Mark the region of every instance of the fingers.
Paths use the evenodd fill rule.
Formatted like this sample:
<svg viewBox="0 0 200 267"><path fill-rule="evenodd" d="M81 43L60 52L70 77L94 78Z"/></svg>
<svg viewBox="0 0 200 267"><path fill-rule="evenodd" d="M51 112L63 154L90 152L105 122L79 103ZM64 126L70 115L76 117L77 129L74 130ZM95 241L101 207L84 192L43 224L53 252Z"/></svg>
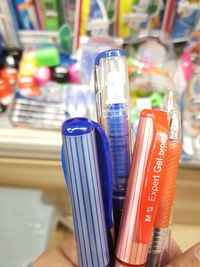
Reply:
<svg viewBox="0 0 200 267"><path fill-rule="evenodd" d="M182 254L182 252L178 245L177 244L173 239L170 240L169 255L168 260L171 261Z"/></svg>
<svg viewBox="0 0 200 267"><path fill-rule="evenodd" d="M194 246L181 255L174 259L168 264L164 267L200 267L200 242Z"/></svg>
<svg viewBox="0 0 200 267"><path fill-rule="evenodd" d="M55 249L50 249L45 252L39 256L36 260L32 265L32 267L67 267L74 267L74 266L61 252L58 248L53 248Z"/></svg>
<svg viewBox="0 0 200 267"><path fill-rule="evenodd" d="M76 243L74 237L72 233L68 232L66 237L59 246L58 248L61 252L74 266L78 266L77 253Z"/></svg>
<svg viewBox="0 0 200 267"><path fill-rule="evenodd" d="M72 233L67 233L66 239L63 241L61 243L58 247L51 249L48 250L39 256L33 264L32 267L67 267L77 267L78 265L76 247L76 245L74 237Z"/></svg>

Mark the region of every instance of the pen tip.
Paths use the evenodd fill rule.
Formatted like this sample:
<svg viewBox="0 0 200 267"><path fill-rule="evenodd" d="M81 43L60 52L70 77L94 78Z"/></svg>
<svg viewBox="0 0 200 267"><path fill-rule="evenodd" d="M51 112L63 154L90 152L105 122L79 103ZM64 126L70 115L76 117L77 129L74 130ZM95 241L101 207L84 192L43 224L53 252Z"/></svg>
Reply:
<svg viewBox="0 0 200 267"><path fill-rule="evenodd" d="M161 105L162 110L168 113L172 112L170 111L178 110L177 101L177 95L175 90L173 89L169 89L165 92L164 96L163 101L162 107Z"/></svg>
<svg viewBox="0 0 200 267"><path fill-rule="evenodd" d="M169 132L169 139L172 140L181 141L182 136L181 131L181 116L179 111L175 110L176 111L172 111L170 115Z"/></svg>

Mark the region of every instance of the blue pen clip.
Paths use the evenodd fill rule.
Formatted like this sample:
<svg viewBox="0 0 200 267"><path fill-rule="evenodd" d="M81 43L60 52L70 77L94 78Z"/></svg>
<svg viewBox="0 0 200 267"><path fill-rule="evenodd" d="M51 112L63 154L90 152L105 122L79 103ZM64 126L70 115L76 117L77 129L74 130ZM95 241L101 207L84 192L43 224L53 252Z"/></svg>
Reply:
<svg viewBox="0 0 200 267"><path fill-rule="evenodd" d="M68 191L69 189L67 174L66 162L64 150L63 144L62 143L61 152L61 158L62 168L64 176L66 183Z"/></svg>
<svg viewBox="0 0 200 267"><path fill-rule="evenodd" d="M112 222L112 167L111 154L108 139L102 127L97 123L93 121L92 122L93 126L95 129L96 142L98 155L99 170L100 174L101 181L101 185L103 196L104 209L105 209L106 222L109 230L110 229L111 229L113 225Z"/></svg>
<svg viewBox="0 0 200 267"><path fill-rule="evenodd" d="M108 140L106 135L102 127L97 123L93 121L90 121L95 131L96 144L97 146L98 160L99 170L101 182L101 186L103 199L105 216L106 220L107 228L111 229L113 225L112 220L112 169L111 154ZM63 146L62 144L61 153L61 157L62 167L64 175L68 190L69 190L68 182L67 169L65 155ZM76 119L80 119L82 118L78 118Z"/></svg>

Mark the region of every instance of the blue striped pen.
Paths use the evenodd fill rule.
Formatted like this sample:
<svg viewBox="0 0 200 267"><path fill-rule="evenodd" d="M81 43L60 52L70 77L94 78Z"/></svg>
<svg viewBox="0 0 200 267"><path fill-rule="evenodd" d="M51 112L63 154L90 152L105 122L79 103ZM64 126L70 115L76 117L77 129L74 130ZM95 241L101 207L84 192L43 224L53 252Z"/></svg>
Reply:
<svg viewBox="0 0 200 267"><path fill-rule="evenodd" d="M96 79L100 79L95 84L99 86L95 86L97 98L100 94L101 98L101 102L97 102L97 107L100 111L98 113L100 117L98 117L99 123L101 123L109 139L112 157L113 181L113 210L114 218L115 240L117 240L118 233L126 191L130 166L132 147L132 134L129 116L129 88L125 54L125 50L113 49L101 53L96 57L95 64Z"/></svg>
<svg viewBox="0 0 200 267"><path fill-rule="evenodd" d="M63 152L66 165L65 168L66 174L72 209L74 223L75 235L77 243L78 254L80 267L111 267L111 260L109 248L108 225L108 221L110 218L106 220L106 216L104 210L104 204L102 192L105 188L102 189L102 182L100 179L99 163L97 154L96 133L98 126L86 118L76 118L65 121L62 127L63 145ZM111 206L109 206L109 210L111 211Z"/></svg>

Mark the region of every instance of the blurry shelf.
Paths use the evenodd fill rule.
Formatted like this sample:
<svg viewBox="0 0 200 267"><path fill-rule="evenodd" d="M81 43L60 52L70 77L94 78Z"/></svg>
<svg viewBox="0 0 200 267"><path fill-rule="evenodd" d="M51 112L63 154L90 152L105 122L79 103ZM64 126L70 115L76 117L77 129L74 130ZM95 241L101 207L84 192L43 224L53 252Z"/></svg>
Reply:
<svg viewBox="0 0 200 267"><path fill-rule="evenodd" d="M14 128L9 129L0 129L0 157L24 158L41 159L45 159L60 160L60 150L62 141L61 140L61 135L59 131L54 131L36 130L30 129Z"/></svg>
<svg viewBox="0 0 200 267"><path fill-rule="evenodd" d="M41 159L60 160L60 152L62 141L61 135L60 131L55 131L41 130L21 128L0 128L0 157L25 158L37 159ZM189 161L181 162L180 167L185 169L200 169L200 160L191 160Z"/></svg>
<svg viewBox="0 0 200 267"><path fill-rule="evenodd" d="M173 43L175 44L182 43L186 43L188 41L189 37L188 38L184 37L182 38L177 38L173 39Z"/></svg>
<svg viewBox="0 0 200 267"><path fill-rule="evenodd" d="M50 31L32 30L20 30L19 33L19 38L22 45L24 47L28 46L29 47L47 46L51 45L56 46L59 44L59 32L57 31Z"/></svg>
<svg viewBox="0 0 200 267"><path fill-rule="evenodd" d="M172 224L172 237L177 243L180 247L182 251L184 251L188 249L194 245L199 242L200 230L200 225L194 224L180 224L174 223L176 224Z"/></svg>

